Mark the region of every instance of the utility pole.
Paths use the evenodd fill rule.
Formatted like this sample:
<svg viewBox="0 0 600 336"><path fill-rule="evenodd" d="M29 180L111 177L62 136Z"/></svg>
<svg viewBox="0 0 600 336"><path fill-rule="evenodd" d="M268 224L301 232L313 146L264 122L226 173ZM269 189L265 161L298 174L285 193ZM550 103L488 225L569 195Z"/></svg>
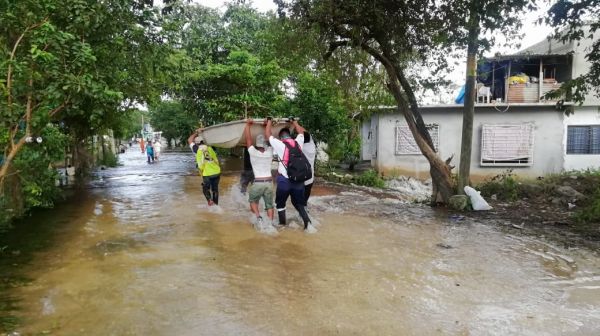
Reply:
<svg viewBox="0 0 600 336"><path fill-rule="evenodd" d="M464 187L469 185L471 160L474 110L476 95L477 59L477 55L479 44L479 35L480 31L479 22L479 17L476 4L478 0L472 0L470 4L470 12L468 36L466 75L465 98L463 116L462 134L460 160L458 180L458 194L464 194Z"/></svg>

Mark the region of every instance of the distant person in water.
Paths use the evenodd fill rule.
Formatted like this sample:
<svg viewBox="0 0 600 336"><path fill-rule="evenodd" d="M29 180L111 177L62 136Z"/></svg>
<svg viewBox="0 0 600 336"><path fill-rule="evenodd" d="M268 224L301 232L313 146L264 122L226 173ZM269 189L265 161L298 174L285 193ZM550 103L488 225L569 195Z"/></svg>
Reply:
<svg viewBox="0 0 600 336"><path fill-rule="evenodd" d="M204 143L204 140L200 135L193 134L187 139L191 150L195 153L196 165L203 179L202 188L205 197L206 197L209 206L218 205L219 193L218 187L220 179L221 168L216 154L212 147L208 146Z"/></svg>
<svg viewBox="0 0 600 336"><path fill-rule="evenodd" d="M265 146L265 136L262 134L257 135L255 143L253 146L250 128L253 121L248 118L244 132L246 146L251 163L254 179L248 193L251 210L256 215L256 225L259 230L264 230L268 232L276 232L272 225L274 218L273 199L274 195L273 190L273 181L271 173L271 163L273 159L273 148ZM269 221L265 226L263 218L260 214L259 203L262 197Z"/></svg>
<svg viewBox="0 0 600 336"><path fill-rule="evenodd" d="M154 149L154 154L155 160L159 160L159 159L161 152L161 145L162 147L160 140L156 140L153 145Z"/></svg>
<svg viewBox="0 0 600 336"><path fill-rule="evenodd" d="M147 144L146 145L147 163L153 163L155 159L154 156L154 149L151 141L148 140Z"/></svg>
<svg viewBox="0 0 600 336"><path fill-rule="evenodd" d="M292 203L300 215L304 223L304 231L310 233L316 232L316 228L312 224L305 208L304 189L304 181L296 181L290 180L288 173L288 168L293 160L298 160L298 156L303 156L302 150L304 143L304 137L305 129L297 123L294 119L291 124L298 135L295 140L291 136L290 129L286 128L281 129L277 138L272 135L272 122L271 118L267 118L265 134L279 159L276 195L276 204L279 222L280 225L286 225L286 207L287 199L291 196Z"/></svg>

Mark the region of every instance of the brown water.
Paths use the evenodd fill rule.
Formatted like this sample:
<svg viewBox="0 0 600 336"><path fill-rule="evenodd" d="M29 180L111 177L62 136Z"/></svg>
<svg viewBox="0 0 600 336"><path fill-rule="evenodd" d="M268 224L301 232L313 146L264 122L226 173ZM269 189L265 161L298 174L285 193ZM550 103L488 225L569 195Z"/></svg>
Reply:
<svg viewBox="0 0 600 336"><path fill-rule="evenodd" d="M16 331L22 335L45 333L60 335L527 335L600 335L600 259L597 251L564 248L538 238L502 232L497 226L468 221L452 221L445 213L383 196L372 196L363 191L338 191L321 187L311 201L311 214L319 223L319 232L309 236L293 226L272 237L256 232L249 223L247 205L236 188L236 173L225 174L221 183L221 209L208 209L201 193L199 177L195 176L190 153L166 153L161 162L148 166L139 152L130 151L121 157L124 166L100 172L96 181L70 204L30 219L51 228L47 239L27 263L13 265L30 283L10 289L9 295L17 301L15 313L22 321ZM15 240L7 250L17 249L19 242Z"/></svg>

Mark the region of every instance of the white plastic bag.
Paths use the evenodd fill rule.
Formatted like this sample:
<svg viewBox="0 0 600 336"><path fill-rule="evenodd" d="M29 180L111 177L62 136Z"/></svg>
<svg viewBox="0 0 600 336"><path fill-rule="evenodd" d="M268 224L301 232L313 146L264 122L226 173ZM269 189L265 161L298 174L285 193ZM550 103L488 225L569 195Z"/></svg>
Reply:
<svg viewBox="0 0 600 336"><path fill-rule="evenodd" d="M464 189L465 194L470 198L473 209L473 210L477 211L486 210L491 210L492 208L484 199L480 194L480 192L469 186L465 186Z"/></svg>

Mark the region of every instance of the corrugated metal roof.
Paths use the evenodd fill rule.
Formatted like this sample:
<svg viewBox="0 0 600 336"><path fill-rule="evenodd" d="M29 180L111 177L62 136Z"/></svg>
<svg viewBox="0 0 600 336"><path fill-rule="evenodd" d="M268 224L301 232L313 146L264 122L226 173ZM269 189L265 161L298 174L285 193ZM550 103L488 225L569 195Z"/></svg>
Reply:
<svg viewBox="0 0 600 336"><path fill-rule="evenodd" d="M550 55L564 55L574 51L574 44L571 42L567 42L565 43L553 38L549 38L541 41L535 44L516 53L516 54L520 55L525 54Z"/></svg>
<svg viewBox="0 0 600 336"><path fill-rule="evenodd" d="M566 54L541 54L525 53L521 53L523 54L501 55L494 56L492 57L488 57L484 58L484 60L491 61L499 61L510 60L523 59L540 58L563 57L569 56Z"/></svg>

